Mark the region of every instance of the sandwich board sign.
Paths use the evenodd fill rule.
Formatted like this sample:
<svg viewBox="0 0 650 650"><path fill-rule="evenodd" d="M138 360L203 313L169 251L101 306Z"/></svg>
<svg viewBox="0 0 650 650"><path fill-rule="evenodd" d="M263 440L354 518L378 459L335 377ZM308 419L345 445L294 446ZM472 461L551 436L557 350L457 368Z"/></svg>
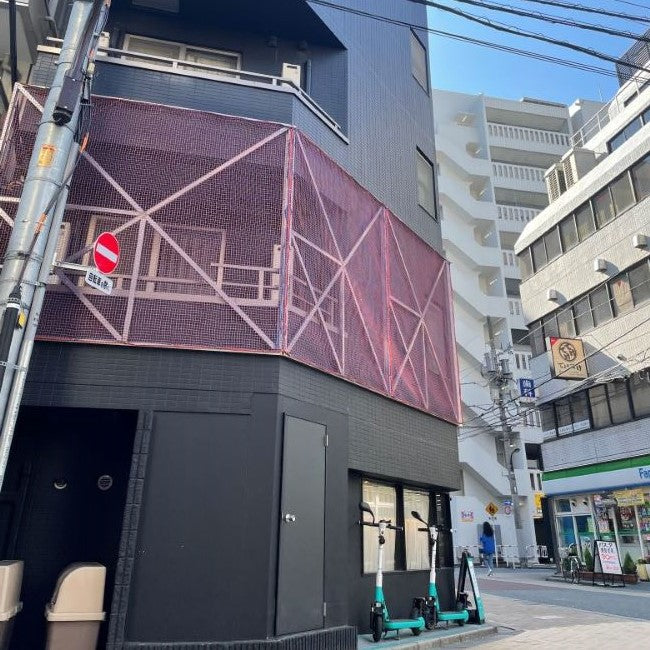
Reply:
<svg viewBox="0 0 650 650"><path fill-rule="evenodd" d="M610 579L613 583L613 576L617 575L621 576L621 584L624 585L623 580L623 572L621 567L617 545L615 541L594 540L594 569L592 583L594 583L596 573L601 573L604 581L606 576L610 576ZM597 570L600 563L600 571Z"/></svg>

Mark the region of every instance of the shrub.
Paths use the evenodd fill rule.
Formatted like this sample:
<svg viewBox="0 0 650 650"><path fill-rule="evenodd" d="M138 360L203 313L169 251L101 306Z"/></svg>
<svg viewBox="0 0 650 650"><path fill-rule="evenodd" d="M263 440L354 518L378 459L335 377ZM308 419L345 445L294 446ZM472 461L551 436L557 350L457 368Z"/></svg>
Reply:
<svg viewBox="0 0 650 650"><path fill-rule="evenodd" d="M636 573L636 564L633 560L629 552L625 554L623 565L623 572L626 574L632 574Z"/></svg>
<svg viewBox="0 0 650 650"><path fill-rule="evenodd" d="M594 571L594 559L589 548L584 550L584 560L585 566L587 571L592 572Z"/></svg>

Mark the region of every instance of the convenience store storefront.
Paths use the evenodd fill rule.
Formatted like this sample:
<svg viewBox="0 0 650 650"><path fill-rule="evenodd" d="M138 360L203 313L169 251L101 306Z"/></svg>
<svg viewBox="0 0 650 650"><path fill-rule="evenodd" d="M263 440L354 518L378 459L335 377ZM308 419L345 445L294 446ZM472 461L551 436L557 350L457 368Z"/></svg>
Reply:
<svg viewBox="0 0 650 650"><path fill-rule="evenodd" d="M594 539L616 541L622 561L628 551L634 560L650 556L650 455L547 472L543 476L544 492L551 502L555 523L557 550L561 552L575 544L582 557L586 548L592 546Z"/></svg>

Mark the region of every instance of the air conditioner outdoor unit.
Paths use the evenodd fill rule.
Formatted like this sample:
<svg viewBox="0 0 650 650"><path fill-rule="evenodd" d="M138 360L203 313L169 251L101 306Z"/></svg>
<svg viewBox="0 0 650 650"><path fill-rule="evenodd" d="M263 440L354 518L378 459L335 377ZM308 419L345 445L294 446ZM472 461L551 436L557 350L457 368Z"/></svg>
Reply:
<svg viewBox="0 0 650 650"><path fill-rule="evenodd" d="M564 174L564 168L562 163L556 163L546 171L544 177L546 185L548 197L550 202L555 201L566 189L566 184Z"/></svg>
<svg viewBox="0 0 650 650"><path fill-rule="evenodd" d="M296 64L283 63L282 70L282 78L290 81L298 87L301 87L301 66Z"/></svg>
<svg viewBox="0 0 650 650"><path fill-rule="evenodd" d="M574 148L562 157L562 163L564 170L565 183L567 188L573 185L595 167L596 163L596 155L594 151L582 148Z"/></svg>

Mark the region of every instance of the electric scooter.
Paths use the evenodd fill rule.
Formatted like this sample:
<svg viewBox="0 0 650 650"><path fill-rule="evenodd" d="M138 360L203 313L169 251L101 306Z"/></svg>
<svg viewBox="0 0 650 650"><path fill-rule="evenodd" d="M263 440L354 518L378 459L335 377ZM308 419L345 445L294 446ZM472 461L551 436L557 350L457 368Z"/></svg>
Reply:
<svg viewBox="0 0 650 650"><path fill-rule="evenodd" d="M359 522L360 525L378 528L378 562L375 586L375 600L371 603L370 614L370 624L372 631L373 640L378 643L381 639L383 633L394 630L399 637L399 630L410 629L414 635L418 636L425 627L425 620L420 616L409 619L391 619L385 600L383 590L383 558L386 530L404 530L400 527L392 525L391 521L382 519L376 522L374 513L366 502L361 502L359 506L360 510L370 514L373 522L366 521L362 518Z"/></svg>
<svg viewBox="0 0 650 650"><path fill-rule="evenodd" d="M436 627L438 621L454 621L462 627L469 619L469 613L465 605L466 599L456 599L457 611L441 611L437 592L436 579L436 559L437 553L438 527L434 524L425 522L417 511L412 511L411 515L426 526L417 530L421 532L428 532L431 545L431 564L427 597L414 598L411 613L411 618L417 615L424 617L426 628L430 630Z"/></svg>

